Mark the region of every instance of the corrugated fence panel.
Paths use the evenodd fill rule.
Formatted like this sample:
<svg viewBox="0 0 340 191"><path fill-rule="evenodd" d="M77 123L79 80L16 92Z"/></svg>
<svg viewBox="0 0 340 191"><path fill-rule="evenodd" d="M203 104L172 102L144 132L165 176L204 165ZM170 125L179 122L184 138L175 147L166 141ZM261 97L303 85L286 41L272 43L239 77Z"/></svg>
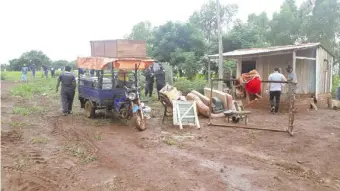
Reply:
<svg viewBox="0 0 340 191"><path fill-rule="evenodd" d="M295 72L297 77L298 83L297 89L297 93L302 94L315 93L315 85L316 81L315 76L316 69L315 65L315 61L309 60L301 60L297 59L296 62L296 72Z"/></svg>
<svg viewBox="0 0 340 191"><path fill-rule="evenodd" d="M318 53L318 61L320 68L320 73L315 75L319 75L319 81L318 85L319 89L319 93L328 93L332 90L330 90L331 84L331 75L332 73L330 65L333 64L333 59L332 55L331 55L321 47L317 49ZM327 61L328 59L328 63Z"/></svg>

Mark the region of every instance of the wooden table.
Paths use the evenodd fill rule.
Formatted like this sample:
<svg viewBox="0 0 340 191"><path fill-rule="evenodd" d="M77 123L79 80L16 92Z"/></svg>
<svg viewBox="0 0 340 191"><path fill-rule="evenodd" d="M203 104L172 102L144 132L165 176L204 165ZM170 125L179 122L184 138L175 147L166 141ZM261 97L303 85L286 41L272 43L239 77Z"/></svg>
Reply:
<svg viewBox="0 0 340 191"><path fill-rule="evenodd" d="M246 126L247 124L248 118L248 114L252 113L250 112L252 111L233 111L227 110L229 111L225 111L224 114L227 118L228 119L228 123L230 122L230 118L234 116L239 116L241 119L242 121L244 118L245 124Z"/></svg>

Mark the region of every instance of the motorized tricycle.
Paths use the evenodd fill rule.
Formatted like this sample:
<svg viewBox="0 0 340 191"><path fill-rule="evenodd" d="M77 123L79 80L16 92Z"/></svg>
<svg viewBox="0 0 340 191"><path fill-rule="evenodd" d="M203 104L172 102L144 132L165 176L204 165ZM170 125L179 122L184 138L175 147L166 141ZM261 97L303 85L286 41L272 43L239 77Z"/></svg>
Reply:
<svg viewBox="0 0 340 191"><path fill-rule="evenodd" d="M137 71L145 69L155 61L147 58L143 59L129 58L115 58L93 57L78 57L77 63L78 71L78 89L81 108L84 108L86 116L90 118L94 116L97 109L106 109L107 112L110 111L117 113L120 118L129 120L133 119L138 130L142 131L146 129L146 109L140 99L140 89L138 85L138 78Z"/></svg>

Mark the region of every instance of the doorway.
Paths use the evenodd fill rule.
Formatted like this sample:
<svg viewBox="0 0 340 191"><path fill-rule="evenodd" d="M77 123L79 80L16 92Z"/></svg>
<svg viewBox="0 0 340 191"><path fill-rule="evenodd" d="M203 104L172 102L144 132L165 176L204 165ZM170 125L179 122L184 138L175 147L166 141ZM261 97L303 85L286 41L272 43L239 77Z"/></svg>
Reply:
<svg viewBox="0 0 340 191"><path fill-rule="evenodd" d="M242 61L241 74L250 72L251 71L255 69L256 69L256 61L250 60L252 61Z"/></svg>

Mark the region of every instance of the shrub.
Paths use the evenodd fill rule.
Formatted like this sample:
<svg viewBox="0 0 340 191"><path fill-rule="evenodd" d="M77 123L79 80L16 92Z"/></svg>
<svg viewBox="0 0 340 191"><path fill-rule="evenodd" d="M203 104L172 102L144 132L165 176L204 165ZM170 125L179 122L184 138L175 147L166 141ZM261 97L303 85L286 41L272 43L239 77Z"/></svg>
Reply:
<svg viewBox="0 0 340 191"><path fill-rule="evenodd" d="M337 89L340 85L340 77L337 75L333 75L332 82L332 96L335 97L336 97Z"/></svg>
<svg viewBox="0 0 340 191"><path fill-rule="evenodd" d="M3 72L1 72L1 80L6 80L6 74Z"/></svg>
<svg viewBox="0 0 340 191"><path fill-rule="evenodd" d="M196 79L192 81L189 80L185 78L179 78L174 84L175 87L185 95L193 90L195 90L201 93L204 93L204 87L206 86L207 82L206 80L200 79Z"/></svg>

